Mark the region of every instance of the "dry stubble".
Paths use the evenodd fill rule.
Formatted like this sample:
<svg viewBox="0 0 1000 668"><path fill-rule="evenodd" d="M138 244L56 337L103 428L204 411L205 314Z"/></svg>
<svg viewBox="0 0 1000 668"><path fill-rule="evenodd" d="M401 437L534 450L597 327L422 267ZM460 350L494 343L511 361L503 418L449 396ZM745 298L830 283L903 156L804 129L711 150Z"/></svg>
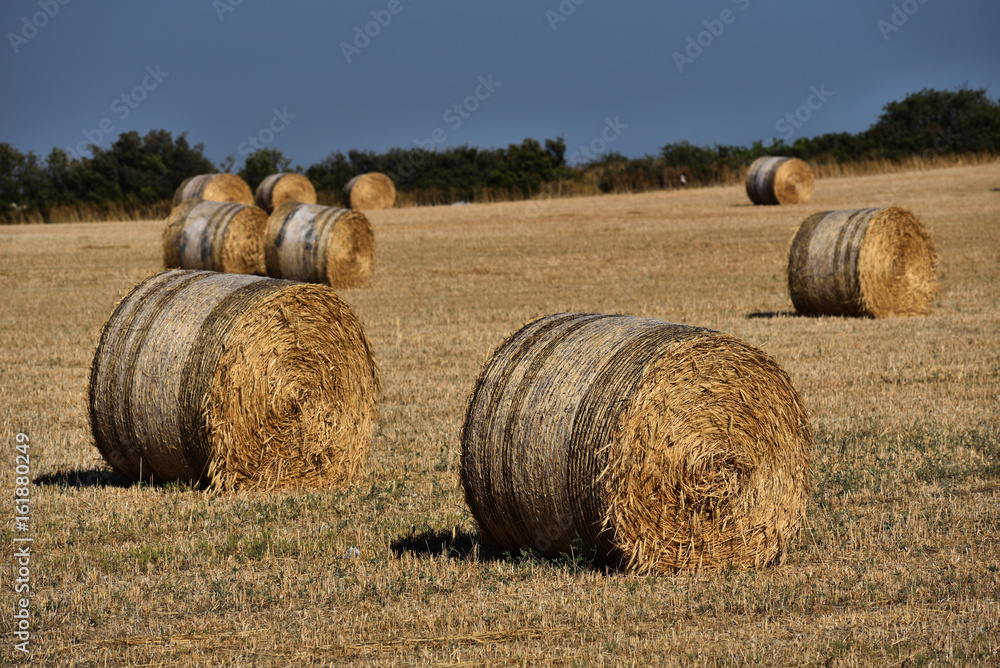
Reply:
<svg viewBox="0 0 1000 668"><path fill-rule="evenodd" d="M116 487L90 441L85 419L87 371L97 337L120 292L159 268L161 223L32 226L0 229L0 354L3 443L20 430L31 434L33 477L32 639L36 660L163 665L490 664L499 662L566 665L751 663L856 665L997 662L1000 582L1000 426L998 420L1000 301L1000 167L994 165L822 181L810 206L815 211L902 205L918 213L937 243L940 284L934 308L928 316L872 320L794 317L784 281L788 241L803 218L801 209L752 207L740 186L643 195L372 212L381 258L366 289L341 292L365 325L382 370L385 396L365 486L345 491L212 496L182 487ZM711 327L760 347L788 371L817 428L811 496L804 527L782 567L704 576L641 577L593 572L571 558L553 562L499 557L476 542L458 481L458 440L464 406L482 362L505 335L537 316L562 311L619 312ZM343 556L350 545L361 549L357 559ZM8 588L0 604L13 606Z"/></svg>

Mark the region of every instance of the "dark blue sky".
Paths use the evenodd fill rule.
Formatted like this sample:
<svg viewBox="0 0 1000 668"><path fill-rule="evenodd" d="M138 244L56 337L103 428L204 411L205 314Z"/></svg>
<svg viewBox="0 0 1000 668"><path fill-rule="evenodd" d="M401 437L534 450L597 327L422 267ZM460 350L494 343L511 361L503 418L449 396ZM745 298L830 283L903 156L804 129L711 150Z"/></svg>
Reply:
<svg viewBox="0 0 1000 668"><path fill-rule="evenodd" d="M177 0L171 3L67 0L5 0L0 8L2 95L0 99L0 141L44 157L54 146L84 149L88 139L106 148L121 131L163 129L204 144L207 156L218 164L231 154L239 167L253 143L275 147L303 168L337 150L424 146L505 146L525 139L565 136L571 163L587 157L581 148L642 156L674 141L739 144L868 128L886 103L923 88L951 89L965 83L1000 98L1000 3L996 0L716 0L684 3L577 0L431 2L427 0L368 0L361 2L226 0Z"/></svg>

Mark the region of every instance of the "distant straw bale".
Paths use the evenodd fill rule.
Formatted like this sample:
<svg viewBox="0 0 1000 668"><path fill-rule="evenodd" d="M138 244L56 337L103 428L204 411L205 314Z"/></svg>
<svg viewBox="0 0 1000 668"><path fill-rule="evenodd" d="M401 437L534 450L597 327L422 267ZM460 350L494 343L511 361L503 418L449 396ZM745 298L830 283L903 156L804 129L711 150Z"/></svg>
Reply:
<svg viewBox="0 0 1000 668"><path fill-rule="evenodd" d="M374 234L367 218L362 212L319 205L288 202L276 209L269 218L264 238L264 251L267 274L273 277L309 282L326 283L335 288L353 288L363 286L369 278L372 268L374 252Z"/></svg>
<svg viewBox="0 0 1000 668"><path fill-rule="evenodd" d="M269 214L286 202L296 202L310 204L317 204L317 194L310 180L304 176L296 173L278 173L267 176L258 186L255 193L255 204Z"/></svg>
<svg viewBox="0 0 1000 668"><path fill-rule="evenodd" d="M219 490L339 486L362 477L376 415L379 375L363 327L349 307L329 287L250 276L199 271L171 270L152 276L133 288L121 301L104 327L92 364L89 387L89 417L96 446L108 463L120 474L132 480L180 481Z"/></svg>
<svg viewBox="0 0 1000 668"><path fill-rule="evenodd" d="M811 429L798 395L785 372L763 352L733 338L704 329L627 316L571 313L547 316L528 324L506 340L482 369L468 406L462 433L461 479L467 502L483 536L501 550L532 550L547 556L571 553L592 556L597 564L649 573L755 567L782 561L807 502Z"/></svg>
<svg viewBox="0 0 1000 668"><path fill-rule="evenodd" d="M201 199L226 202L232 202L247 205L254 205L254 196L248 184L238 175L223 173L219 174L204 174L191 177L182 182L175 192L172 205L177 206L187 199Z"/></svg>
<svg viewBox="0 0 1000 668"><path fill-rule="evenodd" d="M263 248L263 237L268 218L267 213L257 207L233 203L191 199L183 202L172 210L163 233L163 247L165 268L202 269L220 272L248 274L263 274L265 270Z"/></svg>
<svg viewBox="0 0 1000 668"><path fill-rule="evenodd" d="M344 188L344 199L350 209L372 210L392 208L395 202L396 192L393 181L383 173L371 172L356 176L349 181Z"/></svg>
<svg viewBox="0 0 1000 668"><path fill-rule="evenodd" d="M933 241L917 217L907 210L893 207L815 213L803 222L794 237L789 254L787 276L790 295L795 308L799 313L876 317L922 315L930 311L937 288L936 268L937 258Z"/></svg>
<svg viewBox="0 0 1000 668"><path fill-rule="evenodd" d="M749 197L754 204L787 204L806 203L811 199L814 188L814 176L808 164L796 158L780 157L761 157L754 161L748 171L746 182L746 190Z"/></svg>

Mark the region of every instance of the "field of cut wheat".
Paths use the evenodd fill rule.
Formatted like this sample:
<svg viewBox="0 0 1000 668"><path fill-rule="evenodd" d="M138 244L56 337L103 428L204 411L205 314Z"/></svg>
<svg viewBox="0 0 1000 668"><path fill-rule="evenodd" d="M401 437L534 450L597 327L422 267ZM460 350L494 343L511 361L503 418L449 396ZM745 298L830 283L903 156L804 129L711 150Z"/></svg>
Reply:
<svg viewBox="0 0 1000 668"><path fill-rule="evenodd" d="M371 211L375 248L372 274L363 288L337 290L365 326L382 377L379 417L362 481L334 490L211 493L181 485L128 484L101 460L87 421L87 377L102 328L124 291L162 268L162 221L11 226L0 228L0 462L2 484L0 666L22 661L21 642L36 665L561 665L997 665L1000 661L1000 184L1000 162L913 172L818 179L809 204L753 207L742 185L639 194ZM807 509L783 565L654 576L602 571L575 553L554 559L498 552L481 539L464 499L459 477L460 437L465 411L481 367L504 338L537 317L568 311L632 315L715 329L764 350L786 371L801 397L814 431ZM936 245L938 289L928 316L876 318L797 317L785 281L790 243L801 222L817 211L902 206L919 217Z"/></svg>

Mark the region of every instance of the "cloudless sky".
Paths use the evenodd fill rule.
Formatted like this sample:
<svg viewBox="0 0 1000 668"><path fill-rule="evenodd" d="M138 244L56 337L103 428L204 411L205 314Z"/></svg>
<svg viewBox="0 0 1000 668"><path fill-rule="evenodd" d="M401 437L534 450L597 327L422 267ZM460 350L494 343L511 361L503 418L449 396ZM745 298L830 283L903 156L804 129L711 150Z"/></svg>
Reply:
<svg viewBox="0 0 1000 668"><path fill-rule="evenodd" d="M638 156L657 153L665 143L686 140L699 145L738 144L867 129L886 103L922 89L986 88L991 99L1000 98L1000 2L996 0L713 0L702 2L606 2L599 0L484 1L374 0L339 2L316 0L177 0L171 1L4 0L0 10L0 141L45 157L53 147L84 150L88 140L107 148L120 132L164 129L204 144L206 156L218 164L231 154L239 168L254 142L278 149L304 168L336 150L465 145L499 147L525 139L565 138L572 163L587 157L579 148Z"/></svg>

